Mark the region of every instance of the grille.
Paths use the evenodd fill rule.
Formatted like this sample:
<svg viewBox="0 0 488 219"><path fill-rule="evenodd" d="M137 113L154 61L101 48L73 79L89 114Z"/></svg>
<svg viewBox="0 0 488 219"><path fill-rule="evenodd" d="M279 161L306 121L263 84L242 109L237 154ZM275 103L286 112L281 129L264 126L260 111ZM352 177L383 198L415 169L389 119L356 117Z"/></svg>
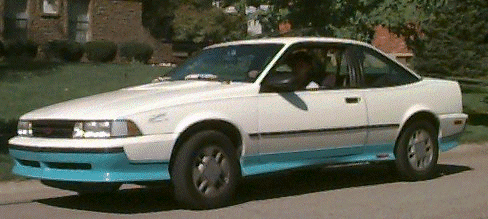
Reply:
<svg viewBox="0 0 488 219"><path fill-rule="evenodd" d="M39 168L40 167L40 163L36 161L22 160L18 159L17 161L22 165L27 166Z"/></svg>
<svg viewBox="0 0 488 219"><path fill-rule="evenodd" d="M52 169L73 170L88 170L92 169L92 165L88 163L69 163L49 162L42 162L44 165ZM41 166L41 162L37 161L25 160L17 159L20 165L36 168L40 168Z"/></svg>
<svg viewBox="0 0 488 219"><path fill-rule="evenodd" d="M88 170L92 169L91 164L85 163L61 163L53 162L50 162L46 163L49 168L57 169L76 170Z"/></svg>
<svg viewBox="0 0 488 219"><path fill-rule="evenodd" d="M33 137L56 138L72 138L73 130L75 122L73 121L48 120L43 120L39 121L33 121L32 124Z"/></svg>

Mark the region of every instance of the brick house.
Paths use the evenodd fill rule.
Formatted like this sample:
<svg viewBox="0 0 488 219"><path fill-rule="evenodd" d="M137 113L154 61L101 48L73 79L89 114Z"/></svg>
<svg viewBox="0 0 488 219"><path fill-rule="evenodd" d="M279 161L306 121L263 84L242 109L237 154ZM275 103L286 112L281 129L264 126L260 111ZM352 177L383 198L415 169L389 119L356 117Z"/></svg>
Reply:
<svg viewBox="0 0 488 219"><path fill-rule="evenodd" d="M404 40L396 35L392 33L386 28L378 25L375 29L375 36L371 43L376 47L386 53L395 58L402 63L408 65L413 57L413 53L407 46Z"/></svg>
<svg viewBox="0 0 488 219"><path fill-rule="evenodd" d="M153 61L171 61L172 54L171 49L171 45L162 43L153 38L148 31L142 26L142 4L141 0L0 0L0 21L0 40L31 40L41 45L53 40L61 39L68 40L73 40L82 43L95 40L109 40L118 44L131 41L143 42L152 46L154 50Z"/></svg>

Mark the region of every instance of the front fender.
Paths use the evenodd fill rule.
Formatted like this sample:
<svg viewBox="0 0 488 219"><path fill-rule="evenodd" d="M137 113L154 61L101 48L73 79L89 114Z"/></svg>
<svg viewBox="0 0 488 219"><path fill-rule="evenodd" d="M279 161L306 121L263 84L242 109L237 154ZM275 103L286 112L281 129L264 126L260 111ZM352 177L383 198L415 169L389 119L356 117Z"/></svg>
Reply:
<svg viewBox="0 0 488 219"><path fill-rule="evenodd" d="M200 122L211 120L219 120L228 122L232 124L234 124L229 117L221 113L215 112L201 112L193 114L187 116L178 122L175 128L173 133L179 135L182 133L191 126Z"/></svg>
<svg viewBox="0 0 488 219"><path fill-rule="evenodd" d="M239 132L241 145L237 145L241 157L246 155L248 147L252 151L253 147L257 151L257 141L251 141L249 134L238 122L234 120L229 116L225 115L221 113L213 112L201 112L203 113L198 113L187 116L178 123L174 132L176 136L179 136L191 127L196 124L203 123L209 121L213 122L218 121L223 122L229 124L235 128Z"/></svg>

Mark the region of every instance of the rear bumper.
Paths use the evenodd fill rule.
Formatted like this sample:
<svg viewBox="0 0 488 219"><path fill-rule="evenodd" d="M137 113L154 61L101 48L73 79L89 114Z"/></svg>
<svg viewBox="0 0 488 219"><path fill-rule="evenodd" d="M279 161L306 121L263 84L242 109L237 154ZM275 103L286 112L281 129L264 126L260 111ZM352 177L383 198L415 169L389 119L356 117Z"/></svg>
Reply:
<svg viewBox="0 0 488 219"><path fill-rule="evenodd" d="M441 151L447 151L457 146L458 146L458 141L462 134L465 129L468 117L468 115L463 113L459 113L457 114L453 114L441 115L439 119L440 120L439 135L439 147Z"/></svg>
<svg viewBox="0 0 488 219"><path fill-rule="evenodd" d="M23 151L22 146L17 146L13 145L9 150L10 155L14 158L14 166L12 172L22 176L46 180L74 181L79 182L121 182L125 183L143 181L170 180L168 168L169 164L165 162L155 163L132 163L127 157L125 153L117 150L106 152L79 153L46 152L32 151L27 149Z"/></svg>
<svg viewBox="0 0 488 219"><path fill-rule="evenodd" d="M458 133L458 134L446 137L440 138L439 141L439 147L440 151L444 152L452 149L458 146L459 144L458 142L460 137L462 136L462 133Z"/></svg>

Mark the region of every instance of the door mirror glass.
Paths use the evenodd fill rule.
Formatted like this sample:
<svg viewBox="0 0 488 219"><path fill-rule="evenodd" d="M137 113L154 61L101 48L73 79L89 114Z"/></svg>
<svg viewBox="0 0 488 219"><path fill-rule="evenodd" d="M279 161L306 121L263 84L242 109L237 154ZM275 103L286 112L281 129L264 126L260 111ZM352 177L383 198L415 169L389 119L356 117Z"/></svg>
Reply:
<svg viewBox="0 0 488 219"><path fill-rule="evenodd" d="M262 88L264 91L273 92L289 92L294 91L294 82L295 78L293 73L291 72L281 72L279 73L271 74L267 77L264 80L262 84Z"/></svg>

